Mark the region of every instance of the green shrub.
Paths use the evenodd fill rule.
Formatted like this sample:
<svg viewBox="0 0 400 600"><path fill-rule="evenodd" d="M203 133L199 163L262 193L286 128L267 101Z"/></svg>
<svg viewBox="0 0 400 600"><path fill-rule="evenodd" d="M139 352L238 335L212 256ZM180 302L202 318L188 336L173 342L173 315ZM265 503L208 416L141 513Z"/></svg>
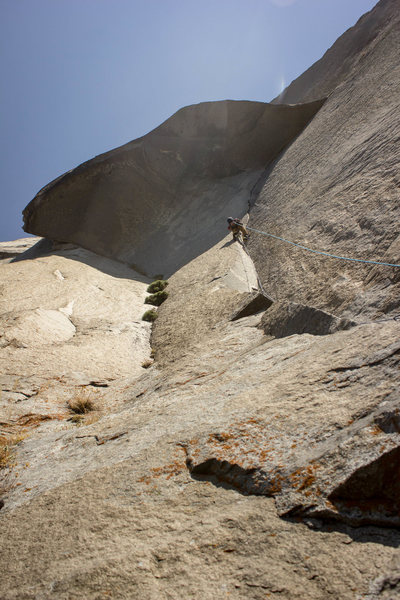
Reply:
<svg viewBox="0 0 400 600"><path fill-rule="evenodd" d="M157 317L158 316L156 311L153 309L152 309L145 312L142 317L142 320L146 321L151 322L155 321Z"/></svg>
<svg viewBox="0 0 400 600"><path fill-rule="evenodd" d="M168 284L168 281L166 280L159 279L154 281L148 286L147 291L148 293L153 294L157 292L163 291Z"/></svg>
<svg viewBox="0 0 400 600"><path fill-rule="evenodd" d="M145 299L145 304L150 304L154 306L159 306L166 300L168 296L168 292L165 290L163 290L152 294Z"/></svg>

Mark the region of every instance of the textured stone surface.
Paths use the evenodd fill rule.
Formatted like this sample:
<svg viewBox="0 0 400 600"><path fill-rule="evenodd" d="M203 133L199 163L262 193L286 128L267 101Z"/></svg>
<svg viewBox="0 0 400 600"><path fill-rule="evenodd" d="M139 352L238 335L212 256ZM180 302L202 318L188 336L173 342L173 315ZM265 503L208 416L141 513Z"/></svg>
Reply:
<svg viewBox="0 0 400 600"><path fill-rule="evenodd" d="M398 270L331 261L252 233L247 253L228 237L197 245L198 255L170 276L168 299L159 309L151 340L156 360L146 371L137 365L141 350L127 351L134 335L131 326L143 307L145 282L128 267L75 248L53 248L45 239L17 262L1 265L5 312L57 311L72 322L77 331L69 341L32 348L2 347L3 391L8 394L5 418L0 420L0 435L24 433L24 439L14 446L14 463L2 485L1 597L7 600L34 598L185 598L393 600L399 593L399 552L400 352L398 310ZM335 253L391 259L398 263L398 82L399 2L385 1L365 19L331 50L332 64L314 70L312 90L333 92L311 123L266 171L253 191L249 225ZM87 417L77 425L67 420L64 400L83 387L101 392L102 413L93 420ZM258 284L253 259L264 288L277 300L265 313L229 320ZM45 387L47 372L58 372L55 387ZM282 338L272 334L271 325L282 328ZM193 215L182 208L182 223ZM343 330L344 318L355 323Z"/></svg>
<svg viewBox="0 0 400 600"><path fill-rule="evenodd" d="M398 27L397 21L399 6L398 0L381 0L372 10L364 14L353 27L346 31L324 55L321 59L315 63L287 87L279 97L274 100L275 103L290 103L307 102L327 96L353 72L359 70L365 60L377 44L381 42L389 30Z"/></svg>
<svg viewBox="0 0 400 600"><path fill-rule="evenodd" d="M17 419L28 413L47 414L67 414L65 401L76 393L80 386L101 387L102 380L108 386L118 378L131 377L143 371L141 364L150 354L150 325L140 320L145 308L144 302L148 280L140 276L127 266L82 249L58 250L43 252L43 242L38 242L39 250L32 247L26 254L37 258L25 258L21 254L18 261L1 265L0 330L0 407L7 418Z"/></svg>
<svg viewBox="0 0 400 600"><path fill-rule="evenodd" d="M26 251L30 248L37 243L40 238L34 237L29 237L9 242L0 242L0 260L10 260L15 257Z"/></svg>
<svg viewBox="0 0 400 600"><path fill-rule="evenodd" d="M274 164L252 210L249 225L312 248L338 255L400 264L400 240L398 224L400 217L399 191L400 131L400 64L398 60L400 49L400 1L381 1L371 17L379 30L371 42L363 34L366 16L355 29L346 33L349 43L337 42L330 52L335 65L341 71L339 56L345 61L350 40L356 40L357 53L349 57L353 68L345 69L325 104L306 129ZM400 312L400 269L341 261L309 253L279 241L253 233L248 246L265 289L277 300L287 300L307 305L355 320L360 315L373 317ZM318 93L326 93L325 78L331 72L322 65L315 70L313 88ZM301 93L295 101L305 99ZM367 42L359 47L360 39Z"/></svg>
<svg viewBox="0 0 400 600"><path fill-rule="evenodd" d="M343 318L341 319L327 312L308 306L291 302L280 302L274 304L263 316L261 323L266 335L271 335L275 337L283 337L295 334L309 333L315 335L327 335L339 330L346 329L356 325L356 322Z"/></svg>
<svg viewBox="0 0 400 600"><path fill-rule="evenodd" d="M4 332L0 340L0 346L5 347L12 345L21 348L26 348L30 345L37 347L42 345L53 344L59 342L64 342L72 338L77 330L67 315L60 310L47 310L40 308L31 310L21 311L17 314L11 314L7 313L0 321L0 326Z"/></svg>
<svg viewBox="0 0 400 600"><path fill-rule="evenodd" d="M41 190L24 211L25 230L57 240L76 243L95 252L121 260L150 275L162 274L166 276L222 239L229 213L241 217L247 212L250 195L264 169L305 126L322 104L319 100L311 104L298 106L276 106L258 102L234 101L210 102L184 108L146 136L92 159L49 184Z"/></svg>
<svg viewBox="0 0 400 600"><path fill-rule="evenodd" d="M18 450L17 486L6 495L3 512L6 599L24 593L95 598L105 588L115 598L173 596L184 591L196 598L215 597L215 590L237 597L263 598L267 592L285 598L321 598L353 598L369 591L369 582L383 575L398 552L399 532L370 525L355 529L327 503L329 493L360 468L399 444L399 435L374 426L395 401L399 375L397 346L399 327L396 322L358 327L328 336L293 335L290 339L268 340L258 327L259 316L232 322L226 321L211 331L196 349L159 371L153 367L123 392L126 404L121 409L91 425L51 431L27 438ZM252 489L257 472L272 484L268 490ZM278 518L278 514L287 515L294 507L304 522ZM214 474L204 466L210 460L224 465ZM328 508L338 521L324 522ZM232 479L223 475L231 465L236 473ZM302 516L300 507L313 509ZM175 302L173 291L168 301Z"/></svg>
<svg viewBox="0 0 400 600"><path fill-rule="evenodd" d="M272 305L273 300L262 292L260 291L251 293L244 301L240 307L235 311L231 317L232 321L264 311Z"/></svg>

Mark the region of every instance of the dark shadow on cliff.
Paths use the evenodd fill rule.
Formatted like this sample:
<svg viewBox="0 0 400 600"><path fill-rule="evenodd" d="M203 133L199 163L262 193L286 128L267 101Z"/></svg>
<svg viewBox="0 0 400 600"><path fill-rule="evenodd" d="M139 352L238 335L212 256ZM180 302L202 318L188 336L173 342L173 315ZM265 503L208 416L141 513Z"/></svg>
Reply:
<svg viewBox="0 0 400 600"><path fill-rule="evenodd" d="M400 548L400 530L389 527L383 527L376 525L364 525L357 527L345 524L333 519L327 519L311 518L303 519L300 517L281 517L282 519L291 523L303 523L312 530L323 533L340 533L349 536L352 541L362 543L373 543L395 548Z"/></svg>
<svg viewBox="0 0 400 600"><path fill-rule="evenodd" d="M229 247L235 243L235 240L232 239L228 241L223 244L220 248L223 249Z"/></svg>
<svg viewBox="0 0 400 600"><path fill-rule="evenodd" d="M151 279L142 273L139 272L132 266L127 265L119 261L102 256L75 245L59 243L43 238L28 250L12 259L9 263L14 263L27 260L32 260L48 256L61 256L65 258L83 263L106 274L117 278L128 279L145 283L150 283Z"/></svg>

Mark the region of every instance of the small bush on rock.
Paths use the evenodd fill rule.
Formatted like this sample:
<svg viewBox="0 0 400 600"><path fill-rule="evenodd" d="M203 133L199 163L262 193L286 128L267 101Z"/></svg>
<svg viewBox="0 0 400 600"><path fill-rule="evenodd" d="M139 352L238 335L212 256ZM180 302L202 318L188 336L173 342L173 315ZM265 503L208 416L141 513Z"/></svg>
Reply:
<svg viewBox="0 0 400 600"><path fill-rule="evenodd" d="M24 439L24 435L15 435L7 437L0 436L0 470L11 467L13 463L13 447L15 446Z"/></svg>
<svg viewBox="0 0 400 600"><path fill-rule="evenodd" d="M0 444L0 469L7 467L9 465L11 454L10 447L6 442L2 440Z"/></svg>
<svg viewBox="0 0 400 600"><path fill-rule="evenodd" d="M90 412L95 409L94 403L90 395L87 391L81 391L76 394L72 399L67 402L67 406L71 412L77 415L82 415Z"/></svg>
<svg viewBox="0 0 400 600"><path fill-rule="evenodd" d="M154 322L158 316L156 311L153 309L152 309L145 312L142 317L142 320L150 322Z"/></svg>
<svg viewBox="0 0 400 600"><path fill-rule="evenodd" d="M153 294L157 292L163 291L168 284L168 280L166 280L159 279L154 281L148 286L147 291L148 293Z"/></svg>
<svg viewBox="0 0 400 600"><path fill-rule="evenodd" d="M168 296L168 292L165 290L163 290L152 294L145 299L145 304L150 304L154 306L159 306L166 300Z"/></svg>

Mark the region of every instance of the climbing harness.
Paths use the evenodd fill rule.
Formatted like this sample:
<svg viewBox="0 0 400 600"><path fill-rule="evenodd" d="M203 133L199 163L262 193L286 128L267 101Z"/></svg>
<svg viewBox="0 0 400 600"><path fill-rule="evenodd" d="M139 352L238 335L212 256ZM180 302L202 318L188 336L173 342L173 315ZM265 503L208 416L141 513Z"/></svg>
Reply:
<svg viewBox="0 0 400 600"><path fill-rule="evenodd" d="M322 251L315 250L294 242L288 240L284 238L262 231L246 226L247 230L285 242L292 245L316 254L322 255L337 259L356 262L394 267L400 268L400 264L396 264L378 261L369 260L363 259L351 258L332 254Z"/></svg>

